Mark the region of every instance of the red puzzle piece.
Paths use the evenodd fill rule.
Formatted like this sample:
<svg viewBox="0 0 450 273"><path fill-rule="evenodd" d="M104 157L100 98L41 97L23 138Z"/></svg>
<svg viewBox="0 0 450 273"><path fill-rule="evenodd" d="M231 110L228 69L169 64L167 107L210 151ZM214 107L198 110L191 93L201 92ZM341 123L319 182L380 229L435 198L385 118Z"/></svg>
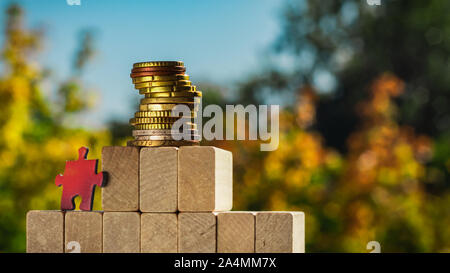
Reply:
<svg viewBox="0 0 450 273"><path fill-rule="evenodd" d="M64 176L60 174L56 176L55 183L57 187L63 185L63 189L61 201L61 210L75 210L75 204L74 200L76 196L80 196L82 200L80 205L80 209L86 211L91 211L93 203L95 186L103 187L106 176L101 172L97 174L97 170L98 160L86 160L89 149L85 147L81 147L79 150L79 158L75 161L67 161Z"/></svg>

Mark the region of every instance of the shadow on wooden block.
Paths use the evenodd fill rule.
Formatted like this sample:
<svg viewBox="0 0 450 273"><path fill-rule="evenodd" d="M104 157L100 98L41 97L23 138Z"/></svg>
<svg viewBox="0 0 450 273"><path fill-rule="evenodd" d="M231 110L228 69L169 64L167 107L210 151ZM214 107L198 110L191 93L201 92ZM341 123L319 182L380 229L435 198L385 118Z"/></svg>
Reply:
<svg viewBox="0 0 450 273"><path fill-rule="evenodd" d="M107 173L108 180L102 190L102 206L104 211L138 211L139 207L139 179L138 175L139 171L139 148L133 147L109 146L111 147L104 147L102 151L102 170Z"/></svg>

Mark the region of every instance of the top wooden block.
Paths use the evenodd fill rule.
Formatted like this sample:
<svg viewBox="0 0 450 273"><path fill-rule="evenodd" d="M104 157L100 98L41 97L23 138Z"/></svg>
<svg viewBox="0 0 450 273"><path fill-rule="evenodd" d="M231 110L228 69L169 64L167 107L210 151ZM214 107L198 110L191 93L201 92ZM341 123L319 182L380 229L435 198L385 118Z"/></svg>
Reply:
<svg viewBox="0 0 450 273"><path fill-rule="evenodd" d="M107 182L106 186L102 188L102 205L104 211L137 211L139 207L139 148L135 147L109 146L111 147L104 147L102 151L102 170L107 173Z"/></svg>
<svg viewBox="0 0 450 273"><path fill-rule="evenodd" d="M179 211L188 212L200 212L223 211L231 210L232 206L232 156L231 152L209 146L184 146L179 148L178 157L178 207Z"/></svg>
<svg viewBox="0 0 450 273"><path fill-rule="evenodd" d="M178 148L174 147L159 147L157 148L142 148L140 151L140 169L139 173L140 179L139 186L140 184L140 210L143 212L177 212L177 195L178 173Z"/></svg>

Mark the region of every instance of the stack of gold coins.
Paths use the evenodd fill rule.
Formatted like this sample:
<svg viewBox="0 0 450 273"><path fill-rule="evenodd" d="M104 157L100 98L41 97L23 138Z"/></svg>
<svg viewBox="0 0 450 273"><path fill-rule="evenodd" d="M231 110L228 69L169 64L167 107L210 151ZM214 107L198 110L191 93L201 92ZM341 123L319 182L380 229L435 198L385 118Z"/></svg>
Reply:
<svg viewBox="0 0 450 273"><path fill-rule="evenodd" d="M191 84L185 68L183 62L175 61L154 61L150 62L142 62L134 64L130 75L135 88L139 90L139 93L145 96L140 102L139 111L135 113L134 118L130 119L130 123L134 128L133 132L134 140L127 142L131 146L175 146L198 145L198 133L193 119L196 115L198 110L197 106L200 102L202 93L196 90L196 86ZM186 139L186 134L182 140L175 140L174 136L183 132L173 130L173 123L181 118L183 127L188 129L190 137ZM174 116L172 110L179 104L187 105L190 110L190 117L184 117ZM181 139L180 136L175 139Z"/></svg>

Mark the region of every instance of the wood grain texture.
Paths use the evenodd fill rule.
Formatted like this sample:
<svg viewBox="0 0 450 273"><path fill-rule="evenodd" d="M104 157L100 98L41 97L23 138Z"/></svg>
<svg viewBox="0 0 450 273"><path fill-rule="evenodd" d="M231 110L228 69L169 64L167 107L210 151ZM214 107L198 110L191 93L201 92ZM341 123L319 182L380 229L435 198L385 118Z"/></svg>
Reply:
<svg viewBox="0 0 450 273"><path fill-rule="evenodd" d="M216 216L212 213L178 213L178 251L181 253L212 253L216 252Z"/></svg>
<svg viewBox="0 0 450 273"><path fill-rule="evenodd" d="M26 221L26 242L27 253L64 253L64 212L60 211L43 211L35 210L27 212Z"/></svg>
<svg viewBox="0 0 450 273"><path fill-rule="evenodd" d="M104 212L103 219L103 253L140 253L140 213L136 212Z"/></svg>
<svg viewBox="0 0 450 273"><path fill-rule="evenodd" d="M221 212L217 214L217 253L253 253L255 249L255 215L251 212Z"/></svg>
<svg viewBox="0 0 450 273"><path fill-rule="evenodd" d="M178 148L174 147L160 147L158 148L142 148L140 152L140 210L143 212L177 212L177 204L178 164Z"/></svg>
<svg viewBox="0 0 450 273"><path fill-rule="evenodd" d="M256 233L255 252L260 253L301 253L305 252L305 220L303 212L258 212L256 215Z"/></svg>
<svg viewBox="0 0 450 273"><path fill-rule="evenodd" d="M129 147L111 146L109 147L104 147L102 151L102 170L107 173L107 180L106 185L102 190L102 205L104 211L137 211L139 208L139 149L136 147Z"/></svg>
<svg viewBox="0 0 450 273"><path fill-rule="evenodd" d="M177 253L178 246L177 235L177 223L178 221L176 213L142 213L141 218L141 253Z"/></svg>
<svg viewBox="0 0 450 273"><path fill-rule="evenodd" d="M65 252L72 252L67 247L68 243L72 241L77 241L80 245L80 249L81 253L102 253L102 244L103 246L102 238L103 212L93 211L69 211L65 213Z"/></svg>
<svg viewBox="0 0 450 273"><path fill-rule="evenodd" d="M218 148L207 146L180 147L178 156L179 160L178 169L178 207L179 211L190 212L227 211L232 209L232 153Z"/></svg>

